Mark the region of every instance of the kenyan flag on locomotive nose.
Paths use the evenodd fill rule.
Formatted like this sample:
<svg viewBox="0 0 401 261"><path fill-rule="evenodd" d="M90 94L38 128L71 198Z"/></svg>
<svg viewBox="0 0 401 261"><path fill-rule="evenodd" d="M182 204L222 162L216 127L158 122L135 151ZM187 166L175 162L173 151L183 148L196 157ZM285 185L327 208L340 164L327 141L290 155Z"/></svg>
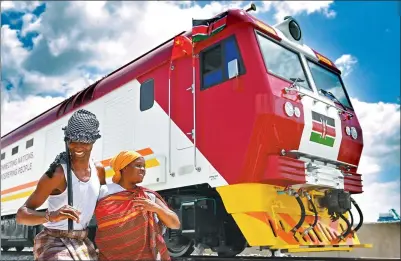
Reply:
<svg viewBox="0 0 401 261"><path fill-rule="evenodd" d="M318 143L326 146L333 147L336 135L335 127L335 123L334 119L326 116L322 114L312 111L312 123L313 125L311 134L310 139L310 141Z"/></svg>

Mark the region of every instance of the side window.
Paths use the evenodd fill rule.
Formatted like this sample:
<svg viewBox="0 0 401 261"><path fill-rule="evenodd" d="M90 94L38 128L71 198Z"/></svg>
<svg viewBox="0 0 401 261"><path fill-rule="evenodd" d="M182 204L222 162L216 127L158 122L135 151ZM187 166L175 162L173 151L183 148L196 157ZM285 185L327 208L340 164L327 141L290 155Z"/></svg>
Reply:
<svg viewBox="0 0 401 261"><path fill-rule="evenodd" d="M12 155L16 154L17 152L18 154L18 146L17 146L13 148L12 151Z"/></svg>
<svg viewBox="0 0 401 261"><path fill-rule="evenodd" d="M26 142L26 148L29 148L33 146L34 139L33 138L27 141Z"/></svg>
<svg viewBox="0 0 401 261"><path fill-rule="evenodd" d="M201 89L205 89L219 83L223 82L223 69L222 48L221 43L201 53L201 60L202 66L201 64L202 84Z"/></svg>
<svg viewBox="0 0 401 261"><path fill-rule="evenodd" d="M209 47L202 51L200 55L201 69L200 73L201 77L201 91L228 80L228 63L236 58L238 61L239 74L241 75L245 73L245 69L242 58L240 54L237 42L235 36L230 36L220 42Z"/></svg>
<svg viewBox="0 0 401 261"><path fill-rule="evenodd" d="M5 158L5 152L3 153L1 153L1 160L4 160Z"/></svg>
<svg viewBox="0 0 401 261"><path fill-rule="evenodd" d="M142 83L140 87L140 109L141 111L145 111L153 107L154 101L154 82L153 78Z"/></svg>

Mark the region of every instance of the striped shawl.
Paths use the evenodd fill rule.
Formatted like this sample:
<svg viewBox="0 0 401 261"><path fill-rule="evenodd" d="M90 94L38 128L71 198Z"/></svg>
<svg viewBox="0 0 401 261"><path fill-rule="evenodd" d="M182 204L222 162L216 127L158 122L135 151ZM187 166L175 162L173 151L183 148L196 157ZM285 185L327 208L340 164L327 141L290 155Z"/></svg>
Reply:
<svg viewBox="0 0 401 261"><path fill-rule="evenodd" d="M95 241L99 251L99 260L170 260L164 240L161 231L162 222L156 223L152 212L144 211L136 211L132 200L136 198L147 198L145 191L152 193L164 203L166 203L158 193L146 189L142 187L138 187L134 189L122 191L105 197L98 201L98 204L95 210L95 214L98 226Z"/></svg>

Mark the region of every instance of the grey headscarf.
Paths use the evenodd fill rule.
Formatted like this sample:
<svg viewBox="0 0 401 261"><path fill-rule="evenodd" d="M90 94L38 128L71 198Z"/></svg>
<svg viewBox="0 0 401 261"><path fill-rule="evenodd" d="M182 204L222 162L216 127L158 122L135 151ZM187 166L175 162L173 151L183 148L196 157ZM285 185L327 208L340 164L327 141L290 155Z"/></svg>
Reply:
<svg viewBox="0 0 401 261"><path fill-rule="evenodd" d="M73 114L69 120L67 126L63 128L64 132L64 140L68 142L72 142L93 143L102 136L99 133L99 122L94 114L84 109L80 109ZM46 176L52 177L54 172L58 165L62 164L67 162L67 155L65 151L57 155L54 161L50 164L49 168L46 172Z"/></svg>

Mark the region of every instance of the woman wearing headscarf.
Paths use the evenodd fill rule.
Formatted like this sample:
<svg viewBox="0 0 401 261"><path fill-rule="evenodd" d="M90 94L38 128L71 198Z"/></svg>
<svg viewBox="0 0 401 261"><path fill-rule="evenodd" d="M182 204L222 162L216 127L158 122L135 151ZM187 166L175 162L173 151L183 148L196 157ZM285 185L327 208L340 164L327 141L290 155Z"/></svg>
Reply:
<svg viewBox="0 0 401 261"><path fill-rule="evenodd" d="M170 260L165 242L163 238L163 230L167 227L177 230L180 226L180 222L178 217L174 212L170 210L162 197L156 192L137 185L142 182L146 174L145 160L138 152L132 151L123 151L111 159L110 164L115 173L112 179L113 183L108 184L101 187L98 203L95 212L98 228L96 235L95 242L99 250L99 260Z"/></svg>

